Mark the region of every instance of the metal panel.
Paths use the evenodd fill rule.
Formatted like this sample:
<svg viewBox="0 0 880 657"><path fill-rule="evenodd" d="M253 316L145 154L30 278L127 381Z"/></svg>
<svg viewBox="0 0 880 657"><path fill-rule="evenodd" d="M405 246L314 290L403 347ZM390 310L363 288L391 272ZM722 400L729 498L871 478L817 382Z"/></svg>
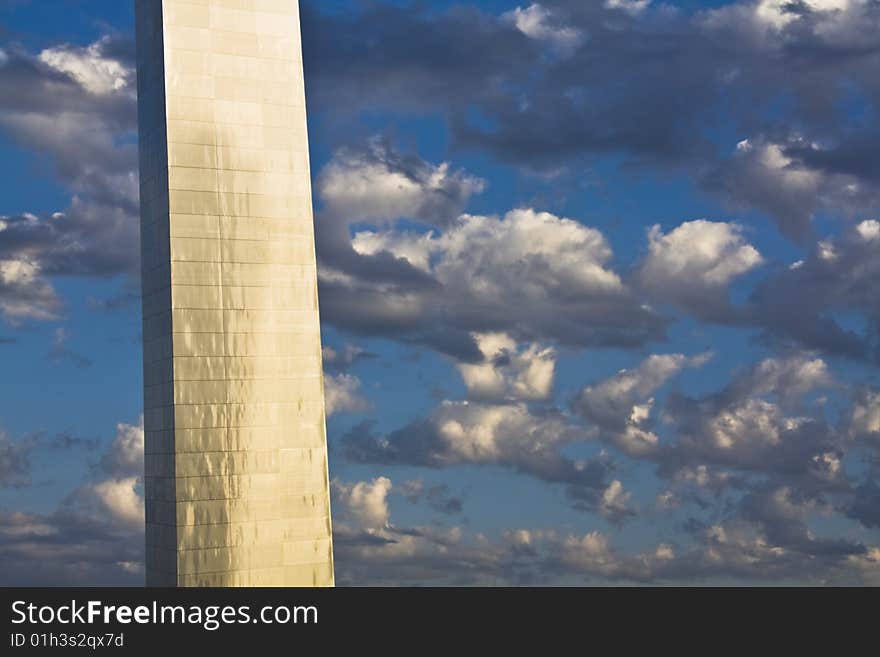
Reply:
<svg viewBox="0 0 880 657"><path fill-rule="evenodd" d="M328 586L334 584L316 270L298 4L295 0L137 0L137 14L143 255L147 537L147 579L149 585L210 586Z"/></svg>

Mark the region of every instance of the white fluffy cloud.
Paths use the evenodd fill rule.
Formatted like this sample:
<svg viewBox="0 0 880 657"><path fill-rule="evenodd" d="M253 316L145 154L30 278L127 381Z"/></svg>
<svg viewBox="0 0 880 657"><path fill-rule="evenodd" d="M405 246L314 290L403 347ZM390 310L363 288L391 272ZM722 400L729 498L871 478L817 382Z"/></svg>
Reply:
<svg viewBox="0 0 880 657"><path fill-rule="evenodd" d="M68 75L89 92L98 95L106 95L123 92L135 93L130 87L134 76L132 70L120 60L107 56L104 49L109 40L105 38L86 47L60 46L43 50L39 56L40 61L56 71Z"/></svg>
<svg viewBox="0 0 880 657"><path fill-rule="evenodd" d="M144 422L142 416L138 425L132 425L121 423L117 425L117 434L110 447L101 459L101 466L104 471L117 478L143 477L144 461Z"/></svg>
<svg viewBox="0 0 880 657"><path fill-rule="evenodd" d="M40 264L23 258L0 260L0 314L7 322L15 324L27 319L44 320L57 319L62 304L53 287L41 274Z"/></svg>
<svg viewBox="0 0 880 657"><path fill-rule="evenodd" d="M453 229L438 238L438 246L443 255L435 270L440 281L463 291L468 290L474 299L488 301L500 298L539 301L549 293L565 291L569 294L603 297L623 294L624 287L619 276L607 267L612 255L609 245L600 232L575 221L528 209L510 211L504 218L467 215L462 217Z"/></svg>
<svg viewBox="0 0 880 657"><path fill-rule="evenodd" d="M756 248L744 240L743 228L739 224L698 220L686 222L665 235L657 225L650 229L648 237L648 254L639 268L638 275L642 287L656 297L679 305L699 315L706 316L727 306L727 287L737 278L763 264L763 258Z"/></svg>
<svg viewBox="0 0 880 657"><path fill-rule="evenodd" d="M850 426L852 431L856 436L860 436L875 440L880 446L880 393L871 390L867 390L861 393L851 409Z"/></svg>
<svg viewBox="0 0 880 657"><path fill-rule="evenodd" d="M502 463L525 464L534 456L546 455L557 446L574 438L577 434L563 421L558 417L543 418L533 415L524 404L489 405L464 402L444 402L431 418L444 449L436 454L437 458L448 463Z"/></svg>
<svg viewBox="0 0 880 657"><path fill-rule="evenodd" d="M613 480L602 494L601 503L598 508L599 513L613 522L618 522L636 514L628 508L627 504L632 496L631 493L627 492L619 480Z"/></svg>
<svg viewBox="0 0 880 657"><path fill-rule="evenodd" d="M338 509L343 517L347 517L355 522L364 529L380 529L388 525L390 517L387 497L392 488L392 481L386 477L378 477L370 482L360 482L352 484L348 484L335 480L330 483L335 502L339 505Z"/></svg>
<svg viewBox="0 0 880 657"><path fill-rule="evenodd" d="M528 209L510 211L504 218L463 214L446 233L425 235L388 232L360 232L353 239L354 250L367 256L386 251L434 274L441 283L478 301L489 303L511 298L538 301L551 293L566 290L570 293L601 297L623 294L625 289L620 277L606 266L613 253L601 232L571 220Z"/></svg>
<svg viewBox="0 0 880 657"><path fill-rule="evenodd" d="M369 408L369 403L359 392L362 382L355 376L343 373L336 375L324 375L324 392L326 412L328 416L341 412L356 412L363 411Z"/></svg>
<svg viewBox="0 0 880 657"><path fill-rule="evenodd" d="M114 520L124 523L140 526L144 520L144 500L137 488L139 481L139 477L128 477L123 479L107 480L90 485L89 489L106 509Z"/></svg>
<svg viewBox="0 0 880 657"><path fill-rule="evenodd" d="M118 423L116 436L99 461L100 470L106 477L83 485L73 495L79 506L89 514L107 514L106 521L141 528L144 518L144 500L141 488L144 470L144 425L142 416L138 425Z"/></svg>
<svg viewBox="0 0 880 657"><path fill-rule="evenodd" d="M747 383L755 394L776 394L786 403L796 400L812 390L832 385L832 378L827 364L823 359L806 354L785 358L773 358L762 360L752 371Z"/></svg>
<svg viewBox="0 0 880 657"><path fill-rule="evenodd" d="M392 230L359 232L351 242L356 253L367 259L389 254L421 273L394 281L373 282L324 267L321 274L326 304L333 319L356 328L382 326L424 340L426 333L438 341L461 340L474 341L470 335L506 331L515 339L573 343L626 344L660 332L663 323L650 309L638 303L619 275L611 267L612 251L601 232L570 219L522 208L502 217L462 215L442 233L420 233Z"/></svg>
<svg viewBox="0 0 880 657"><path fill-rule="evenodd" d="M509 399L528 400L539 400L548 399L552 392L556 361L554 350L531 344L519 350L515 339L504 333L474 334L477 345L484 357L484 362L475 364L459 363L457 366L470 395L475 398L497 400Z"/></svg>
<svg viewBox="0 0 880 657"><path fill-rule="evenodd" d="M798 4L785 0L754 0L750 2L733 3L707 11L704 15L704 25L711 29L732 29L755 32L754 38L764 38L768 46L772 45L771 39L780 39L780 33L790 26L797 26L798 22L805 23L805 17L811 20L806 24L816 35L833 41L840 37L840 31L851 27L852 19L858 17L860 10L868 4L863 0L803 0Z"/></svg>
<svg viewBox="0 0 880 657"><path fill-rule="evenodd" d="M643 276L661 288L671 285L696 284L715 289L729 284L732 280L762 264L763 259L758 250L744 240L742 227L736 224L698 220L684 223L668 234L663 234L659 226L654 225L649 234L649 254L643 265Z"/></svg>
<svg viewBox="0 0 880 657"><path fill-rule="evenodd" d="M637 16L650 6L652 0L605 0L605 7L611 9L619 9L633 16Z"/></svg>
<svg viewBox="0 0 880 657"><path fill-rule="evenodd" d="M565 24L550 10L538 3L534 3L525 8L518 7L513 10L502 15L502 21L512 24L518 30L530 38L548 43L561 54L567 55L576 49L586 38L583 32L577 28Z"/></svg>
<svg viewBox="0 0 880 657"><path fill-rule="evenodd" d="M374 139L364 151L340 150L321 172L317 182L319 194L328 211L336 218L345 222L370 220L383 222L403 218L442 223L448 216L455 216L470 197L482 191L486 185L483 180L452 169L449 163L429 164L419 159L400 156L382 141Z"/></svg>

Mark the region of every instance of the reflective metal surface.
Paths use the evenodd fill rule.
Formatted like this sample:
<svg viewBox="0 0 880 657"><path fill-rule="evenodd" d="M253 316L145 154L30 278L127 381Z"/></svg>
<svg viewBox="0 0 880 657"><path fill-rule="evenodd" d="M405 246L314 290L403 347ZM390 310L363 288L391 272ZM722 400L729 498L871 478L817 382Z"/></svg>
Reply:
<svg viewBox="0 0 880 657"><path fill-rule="evenodd" d="M147 584L178 586L332 586L333 572L316 269L298 7L296 0L137 0L143 274L147 537Z"/></svg>

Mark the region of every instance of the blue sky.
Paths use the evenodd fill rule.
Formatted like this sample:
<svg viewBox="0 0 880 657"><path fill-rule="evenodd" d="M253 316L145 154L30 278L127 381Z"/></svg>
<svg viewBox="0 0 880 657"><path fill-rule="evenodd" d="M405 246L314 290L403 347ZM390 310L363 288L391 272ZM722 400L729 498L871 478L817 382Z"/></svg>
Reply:
<svg viewBox="0 0 880 657"><path fill-rule="evenodd" d="M511 2L338 2L302 3L326 370L333 411L328 421L338 577L342 584L647 583L877 583L880 579L880 350L876 285L880 280L880 177L876 165L880 9L864 0L661 2L646 0ZM0 5L0 556L0 583L142 582L138 444L141 386L132 3L107 0L17 0Z"/></svg>

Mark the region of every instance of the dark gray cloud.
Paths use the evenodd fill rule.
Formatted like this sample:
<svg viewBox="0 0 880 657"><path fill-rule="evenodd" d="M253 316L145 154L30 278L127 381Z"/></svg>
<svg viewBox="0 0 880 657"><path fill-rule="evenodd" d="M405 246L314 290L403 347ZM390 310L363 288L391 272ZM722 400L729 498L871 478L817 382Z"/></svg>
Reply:
<svg viewBox="0 0 880 657"><path fill-rule="evenodd" d="M442 468L465 464L499 466L549 483L562 485L573 506L581 510L597 512L609 518L622 519L630 515L625 506L627 494L612 476L616 468L614 462L600 455L593 458L575 460L560 453L563 446L591 441L589 434L559 411L531 409L522 404L492 404L446 401L429 416L385 435L376 433L370 421L361 422L341 438L342 455L351 462L384 465L402 465Z"/></svg>
<svg viewBox="0 0 880 657"><path fill-rule="evenodd" d="M136 282L138 275L137 178L136 114L130 41L105 38L88 47L58 46L34 55L17 46L6 49L6 59L0 67L0 132L23 148L46 159L57 179L74 194L69 207L41 216L26 214L0 217L0 312L7 321L20 322L29 319L56 319L63 307L50 282L53 276L113 276L126 273Z"/></svg>
<svg viewBox="0 0 880 657"><path fill-rule="evenodd" d="M31 458L34 451L38 447L39 437L36 433L14 441L4 432L0 429L0 488L16 488L28 486L31 482Z"/></svg>
<svg viewBox="0 0 880 657"><path fill-rule="evenodd" d="M312 102L336 117L369 108L397 112L441 112L449 122L456 145L484 150L523 167L548 171L612 154L632 163L683 171L737 207L751 207L768 214L789 237L803 240L816 213L844 214L878 208L877 168L870 148L880 134L871 120L854 120L853 99L857 98L867 117L877 110L880 92L875 73L880 59L880 42L869 28L880 24L880 9L874 2L854 2L836 13L810 8L791 13L784 4L737 3L695 13L650 8L629 13L598 3L555 1L542 3L549 18L529 27L469 8L437 12L421 8L372 5L357 13L321 13L313 4L304 6L305 54ZM579 35L563 53L558 52L559 35ZM755 148L749 153L735 150L736 143L747 138ZM738 135L732 143L719 145L716 132ZM778 147L781 158L768 157L762 145Z"/></svg>
<svg viewBox="0 0 880 657"><path fill-rule="evenodd" d="M631 370L622 370L613 378L585 387L571 403L573 410L594 426L600 439L634 458L655 456L661 449L659 438L653 430L654 422L652 415L654 404L653 394L686 367L700 367L709 359L708 355L688 358L681 354L651 355L638 368Z"/></svg>
<svg viewBox="0 0 880 657"><path fill-rule="evenodd" d="M55 435L49 445L50 449L57 450L67 450L83 448L89 451L93 451L99 447L100 443L98 439L81 437L76 435L69 431L65 431Z"/></svg>
<svg viewBox="0 0 880 657"><path fill-rule="evenodd" d="M721 391L694 399L674 392L663 409L666 420L672 424L678 436L676 441L659 449L652 457L657 459L660 475L671 479L700 480L694 469L704 467L768 477L778 482L794 482L805 490L846 491L850 485L840 461L848 442L844 432L828 423L816 398L834 385L824 361L807 355L795 355L790 357L764 360L738 376Z"/></svg>
<svg viewBox="0 0 880 657"><path fill-rule="evenodd" d="M125 529L68 508L62 508L50 515L0 512L0 584L7 586L143 586L143 533Z"/></svg>
<svg viewBox="0 0 880 657"><path fill-rule="evenodd" d="M378 357L377 355L353 344L347 344L342 347L336 348L329 345L324 345L322 352L322 358L325 371L337 373L344 373L357 364L364 361L372 360Z"/></svg>
<svg viewBox="0 0 880 657"><path fill-rule="evenodd" d="M766 337L783 345L797 344L829 353L875 362L880 358L880 344L877 329L880 318L880 307L875 291L880 280L880 222L867 220L848 230L841 237L824 240L815 245L804 260L772 273L757 285L746 307L750 323L763 329ZM842 322L841 315L853 312L863 319L863 327L853 327Z"/></svg>
<svg viewBox="0 0 880 657"><path fill-rule="evenodd" d="M427 485L421 480L411 480L403 483L401 490L404 497L412 504L425 504L435 511L446 514L457 514L463 511L464 503L462 498L451 493L449 486L445 484L433 485Z"/></svg>
<svg viewBox="0 0 880 657"><path fill-rule="evenodd" d="M786 357L766 359L738 374L720 391L693 398L672 389L662 407L653 396L688 363L682 355L652 356L637 368L585 387L572 402L573 409L587 420L594 435L614 449L634 459L656 464L656 473L667 488L656 500L661 511L692 504L699 515L690 519L697 528L705 529L704 517L746 523L775 545L807 555L829 554L839 557L865 553L866 548L855 543L814 540L807 528L807 516L844 509L853 517L869 519L870 486L858 488L844 463L855 447L853 436L871 440L878 427L876 398L866 390L833 425L825 416L826 397L840 386L833 380L824 361L809 354L793 354Z"/></svg>
<svg viewBox="0 0 880 657"><path fill-rule="evenodd" d="M52 362L57 365L63 362L69 362L82 369L88 368L92 366L92 361L84 356L70 349L67 345L69 334L64 328L58 328L55 333L49 353L49 357Z"/></svg>
<svg viewBox="0 0 880 657"><path fill-rule="evenodd" d="M143 426L119 424L115 439L100 457L89 477L66 496L54 511L44 513L0 512L0 584L7 586L139 586L143 584L143 500L140 489L143 472ZM14 467L13 476L20 477L23 486L29 458L9 458L5 436L0 433L0 473L4 478L10 462ZM47 446L53 449L77 447L80 441L66 437L60 437ZM29 450L37 446L33 438Z"/></svg>
<svg viewBox="0 0 880 657"><path fill-rule="evenodd" d="M864 555L867 551L864 545L847 539L827 538L818 538L813 535L806 522L807 512L821 505L821 499L787 488L762 487L746 495L739 504L738 516L754 524L770 544L810 557L827 558L834 560L854 555Z"/></svg>
<svg viewBox="0 0 880 657"><path fill-rule="evenodd" d="M718 161L703 174L703 185L723 197L731 208L740 211L754 208L776 219L781 230L787 236L802 243L812 234L812 219L819 214L832 215L849 221L880 208L880 192L870 168L852 161L850 171L830 165L838 157L836 148L807 143L803 137L788 135L773 140L759 136L741 141L731 155Z"/></svg>
<svg viewBox="0 0 880 657"><path fill-rule="evenodd" d="M858 520L864 526L870 528L880 528L880 485L876 482L872 481L868 481L857 487L855 491L855 497L845 510L848 517Z"/></svg>
<svg viewBox="0 0 880 657"><path fill-rule="evenodd" d="M880 253L880 222L868 219L846 226L840 234L814 243L802 260L790 264L771 263L749 242L747 233L741 225L703 220L685 222L667 233L655 226L648 231L648 252L635 269L634 284L647 299L673 306L703 321L759 331L758 338L782 351L794 349L814 350L830 356L874 362L880 357L880 308L873 292L879 281L877 264ZM752 272L761 273L744 302L732 303L730 292L739 278Z"/></svg>
<svg viewBox="0 0 880 657"><path fill-rule="evenodd" d="M507 97L506 86L526 75L540 56L540 48L521 33L498 21L497 17L472 6L463 5L441 13L416 6L395 6L377 3L356 12L323 12L320 3L306 2L302 8L303 41L309 97L320 109L344 108L355 110L370 108L398 111L461 112L474 100L503 99Z"/></svg>
<svg viewBox="0 0 880 657"><path fill-rule="evenodd" d="M817 584L875 584L880 576L880 552L851 541L816 538L809 534L804 518L821 504L783 488L766 488L752 492L718 521L692 523L688 544L661 543L638 554L622 552L607 534L597 531L572 535L550 529L512 528L493 538L480 534L471 535L459 526L406 527L395 524L387 500L394 486L389 478L381 477L370 481L347 484L336 482L335 506L343 520L334 523L337 575L340 585L414 584L475 585L498 584L579 584L591 582L678 583L745 581L782 583L796 581Z"/></svg>
<svg viewBox="0 0 880 657"><path fill-rule="evenodd" d="M854 391L852 403L847 419L849 435L858 442L878 451L880 456L880 390L863 387Z"/></svg>

